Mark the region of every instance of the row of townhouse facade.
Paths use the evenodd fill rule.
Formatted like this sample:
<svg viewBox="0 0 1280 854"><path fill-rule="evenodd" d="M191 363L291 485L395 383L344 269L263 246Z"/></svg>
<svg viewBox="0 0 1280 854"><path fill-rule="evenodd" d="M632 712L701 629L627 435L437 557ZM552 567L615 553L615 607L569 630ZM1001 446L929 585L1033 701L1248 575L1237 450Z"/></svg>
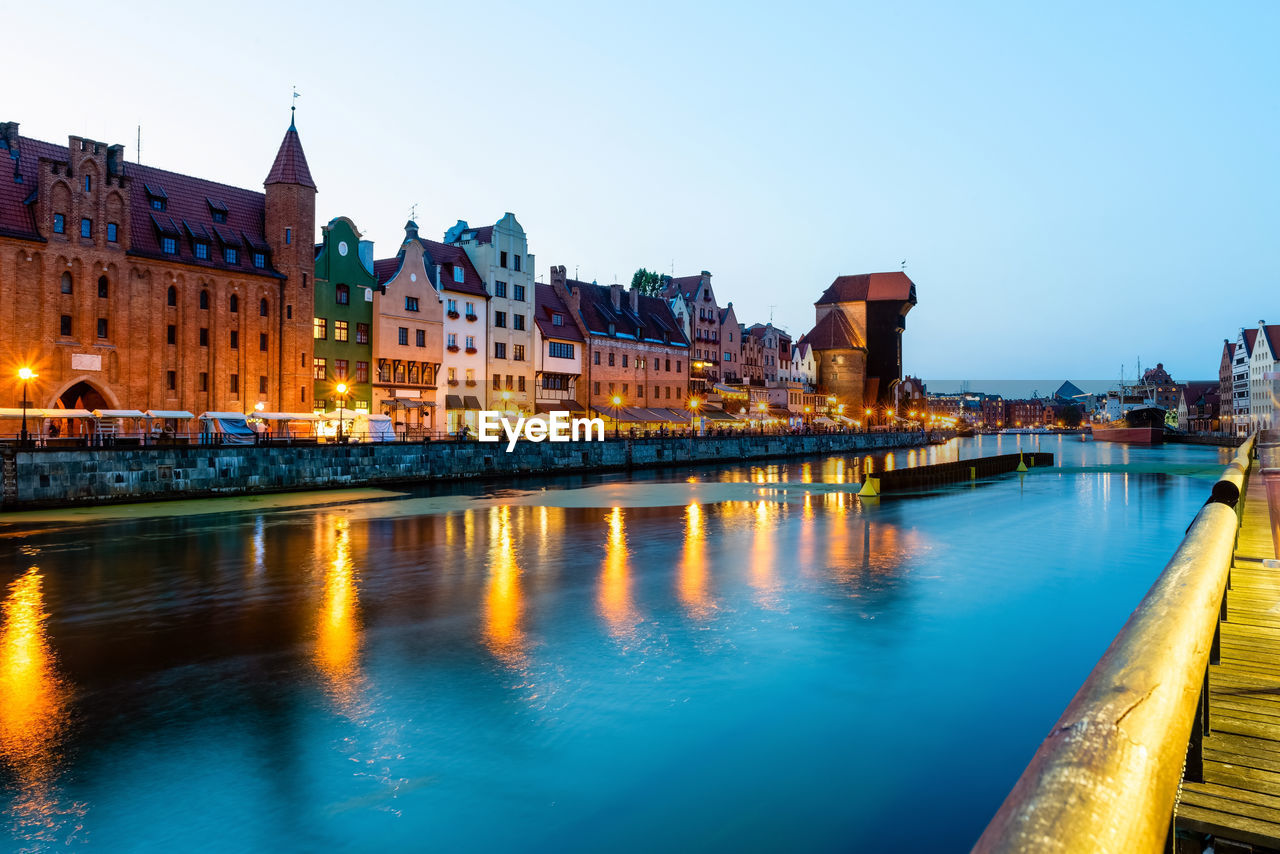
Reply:
<svg viewBox="0 0 1280 854"><path fill-rule="evenodd" d="M1231 435L1246 436L1255 430L1274 428L1280 421L1277 415L1277 393L1280 377L1280 326L1260 320L1256 327L1241 327L1233 339L1224 339L1218 373L1219 429Z"/></svg>
<svg viewBox="0 0 1280 854"><path fill-rule="evenodd" d="M867 365L900 363L900 342L886 363L869 345L877 336L899 336L915 288L901 273L839 278L818 303L819 319L834 310L847 313L838 339L794 338L771 323L746 324L714 292L711 273L664 278L658 294L570 279L558 265L541 281L526 233L513 213L479 228L459 219L438 241L424 237L411 220L396 251L380 259L354 219L339 215L317 227L316 186L296 126L291 121L259 192L126 161L123 147L71 135L65 147L21 136L16 122L0 123L0 147L12 168L0 176L0 346L6 407L29 395L32 407L75 410L314 413L339 409L390 415L402 435L437 434L475 428L481 409L526 415L559 409L677 421L685 416L724 421L767 417L792 423L863 406L863 386L885 392L899 376L865 384ZM877 324L866 284L879 275L897 301ZM19 384L17 366L32 367L38 378ZM824 360L842 380L837 390L823 374Z"/></svg>

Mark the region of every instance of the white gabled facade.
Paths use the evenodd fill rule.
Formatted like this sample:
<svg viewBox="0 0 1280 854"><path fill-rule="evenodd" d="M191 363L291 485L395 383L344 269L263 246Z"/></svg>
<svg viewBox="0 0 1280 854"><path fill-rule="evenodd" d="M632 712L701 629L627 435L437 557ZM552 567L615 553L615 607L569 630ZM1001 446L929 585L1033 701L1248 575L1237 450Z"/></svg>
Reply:
<svg viewBox="0 0 1280 854"><path fill-rule="evenodd" d="M1276 353L1280 348L1280 326L1266 324L1260 320L1249 359L1249 414L1250 430L1268 429L1275 425L1276 400Z"/></svg>

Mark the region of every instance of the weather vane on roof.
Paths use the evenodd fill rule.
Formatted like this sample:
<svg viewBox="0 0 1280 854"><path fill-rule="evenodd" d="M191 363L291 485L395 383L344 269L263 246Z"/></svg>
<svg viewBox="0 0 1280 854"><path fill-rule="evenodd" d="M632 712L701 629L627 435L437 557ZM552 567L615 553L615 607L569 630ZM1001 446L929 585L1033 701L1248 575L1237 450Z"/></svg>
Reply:
<svg viewBox="0 0 1280 854"><path fill-rule="evenodd" d="M412 221L416 221L416 208L417 204L415 203L411 205L410 220Z"/></svg>
<svg viewBox="0 0 1280 854"><path fill-rule="evenodd" d="M291 120L292 118L292 114L296 113L296 100L300 95L297 90L295 84L292 88L291 111Z"/></svg>
<svg viewBox="0 0 1280 854"><path fill-rule="evenodd" d="M905 270L907 263L906 259L903 259L901 263L901 268L905 273Z"/></svg>

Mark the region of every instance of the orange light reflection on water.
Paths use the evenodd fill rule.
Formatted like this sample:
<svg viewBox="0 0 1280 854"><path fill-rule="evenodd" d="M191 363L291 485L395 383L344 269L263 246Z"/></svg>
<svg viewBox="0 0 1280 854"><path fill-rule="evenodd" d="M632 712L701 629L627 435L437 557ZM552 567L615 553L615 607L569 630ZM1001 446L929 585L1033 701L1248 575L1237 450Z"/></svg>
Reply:
<svg viewBox="0 0 1280 854"><path fill-rule="evenodd" d="M709 596L705 552L705 533L702 507L694 501L687 506L684 544L678 579L679 596L690 617L697 619L705 619L715 607Z"/></svg>
<svg viewBox="0 0 1280 854"><path fill-rule="evenodd" d="M631 598L630 579L628 560L629 556L625 533L624 520L621 508L613 507L609 517L609 530L598 601L600 612L609 627L610 633L619 638L631 637L639 620Z"/></svg>
<svg viewBox="0 0 1280 854"><path fill-rule="evenodd" d="M527 662L525 634L521 626L523 608L521 584L521 571L518 565L511 530L511 506L501 506L490 509L490 536L489 575L486 587L484 615L484 636L486 644L494 656L513 668L523 668ZM546 515L543 507L542 521L545 531Z"/></svg>
<svg viewBox="0 0 1280 854"><path fill-rule="evenodd" d="M44 626L49 614L44 609L41 573L34 566L10 585L3 606L3 625L0 629L0 755L14 776L14 796L7 811L14 819L16 834L25 840L56 841L65 816L84 814L83 805L60 805L56 783L62 760L60 740L69 718L70 689L59 674Z"/></svg>
<svg viewBox="0 0 1280 854"><path fill-rule="evenodd" d="M323 545L331 555L325 561L323 596L317 620L316 641L313 659L335 704L347 714L356 712L364 686L359 664L361 628L358 610L358 584L351 552L350 521L344 518L321 517L318 522ZM325 542L330 531L332 529L332 543Z"/></svg>

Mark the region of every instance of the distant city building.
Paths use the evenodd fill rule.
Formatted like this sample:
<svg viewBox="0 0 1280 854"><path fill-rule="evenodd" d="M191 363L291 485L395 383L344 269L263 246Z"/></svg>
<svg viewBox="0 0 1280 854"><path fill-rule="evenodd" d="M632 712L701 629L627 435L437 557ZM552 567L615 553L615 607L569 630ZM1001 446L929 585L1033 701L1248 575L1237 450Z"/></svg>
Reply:
<svg viewBox="0 0 1280 854"><path fill-rule="evenodd" d="M370 371L372 356L373 293L378 283L373 270L373 247L371 241L363 241L351 220L341 216L323 226L321 242L316 245L313 297L313 354L314 409L319 412L338 409L340 399L343 408L366 413L371 412L372 390ZM346 384L345 395L337 391L338 384Z"/></svg>
<svg viewBox="0 0 1280 854"><path fill-rule="evenodd" d="M1280 325L1268 325L1260 320L1250 354L1249 367L1249 431L1269 429L1275 425L1276 371L1277 357L1280 353Z"/></svg>
<svg viewBox="0 0 1280 854"><path fill-rule="evenodd" d="M720 309L711 283L712 273L704 270L699 275L667 278L662 294L668 302L690 343L691 369L688 376L688 391L699 396L707 395L713 384L721 380L721 336Z"/></svg>
<svg viewBox="0 0 1280 854"><path fill-rule="evenodd" d="M721 353L720 376L724 383L735 384L743 382L742 361L742 341L739 323L731 300L726 307L718 311L718 322L719 326L718 341Z"/></svg>
<svg viewBox="0 0 1280 854"><path fill-rule="evenodd" d="M1234 357L1236 344L1228 339L1224 339L1218 373L1219 421L1219 431L1228 435L1234 435L1235 431L1234 425L1235 421L1233 400L1234 396Z"/></svg>
<svg viewBox="0 0 1280 854"><path fill-rule="evenodd" d="M425 251L424 259L435 271L434 280L444 300L442 371L445 377L445 429L454 434L465 428L475 436L479 411L486 408L488 380L487 364L488 296L484 282L462 247L418 238ZM503 374L496 374L499 384L505 381Z"/></svg>
<svg viewBox="0 0 1280 854"><path fill-rule="evenodd" d="M1251 429L1251 383L1250 378L1252 351L1257 334L1257 328L1240 328L1233 352L1232 385L1232 424L1236 436L1247 436Z"/></svg>
<svg viewBox="0 0 1280 854"><path fill-rule="evenodd" d="M571 311L551 284L535 284L535 407L537 412L566 411L582 413L589 402L582 379L587 350L585 331L575 313Z"/></svg>
<svg viewBox="0 0 1280 854"><path fill-rule="evenodd" d="M1219 430L1219 384L1214 380L1204 382L1190 382L1182 387L1176 409L1178 427L1189 432L1211 432Z"/></svg>

